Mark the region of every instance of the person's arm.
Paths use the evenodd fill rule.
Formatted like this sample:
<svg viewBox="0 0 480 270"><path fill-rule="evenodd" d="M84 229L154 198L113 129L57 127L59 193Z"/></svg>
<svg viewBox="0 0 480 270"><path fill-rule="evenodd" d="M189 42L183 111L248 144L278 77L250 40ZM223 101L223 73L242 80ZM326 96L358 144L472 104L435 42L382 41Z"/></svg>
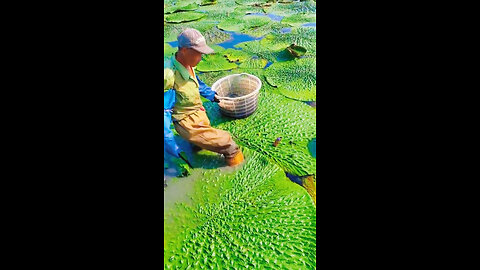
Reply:
<svg viewBox="0 0 480 270"><path fill-rule="evenodd" d="M207 86L205 83L200 80L198 76L196 76L196 78L199 84L199 91L201 95L202 96L207 99L211 101L215 101L215 98L216 92L211 89L211 87Z"/></svg>
<svg viewBox="0 0 480 270"><path fill-rule="evenodd" d="M173 88L174 86L174 74L172 70L167 68L168 69L164 69L164 92L168 91L168 90Z"/></svg>

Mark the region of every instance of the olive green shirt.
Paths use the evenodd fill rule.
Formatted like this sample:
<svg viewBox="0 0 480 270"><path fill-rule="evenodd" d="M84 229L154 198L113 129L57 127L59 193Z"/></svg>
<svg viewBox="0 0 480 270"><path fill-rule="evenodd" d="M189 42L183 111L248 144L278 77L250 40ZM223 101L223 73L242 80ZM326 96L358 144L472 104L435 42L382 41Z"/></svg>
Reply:
<svg viewBox="0 0 480 270"><path fill-rule="evenodd" d="M202 102L199 90L199 84L195 76L191 76L186 68L172 56L172 58L164 61L164 92L170 89L174 89L176 94L176 102L173 111L172 118L178 121L202 108ZM195 75L195 71L193 67L193 71Z"/></svg>

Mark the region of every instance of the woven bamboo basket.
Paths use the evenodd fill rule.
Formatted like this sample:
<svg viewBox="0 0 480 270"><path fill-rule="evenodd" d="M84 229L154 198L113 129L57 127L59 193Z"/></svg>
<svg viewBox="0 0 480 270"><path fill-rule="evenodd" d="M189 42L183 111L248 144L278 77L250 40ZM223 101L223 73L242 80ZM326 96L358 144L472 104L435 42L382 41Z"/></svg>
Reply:
<svg viewBox="0 0 480 270"><path fill-rule="evenodd" d="M229 117L236 118L245 118L252 114L257 108L259 91L262 85L261 79L253 75L245 73L241 74L235 74L224 77L217 81L212 85L212 89L216 92L220 101L219 105L221 113Z"/></svg>

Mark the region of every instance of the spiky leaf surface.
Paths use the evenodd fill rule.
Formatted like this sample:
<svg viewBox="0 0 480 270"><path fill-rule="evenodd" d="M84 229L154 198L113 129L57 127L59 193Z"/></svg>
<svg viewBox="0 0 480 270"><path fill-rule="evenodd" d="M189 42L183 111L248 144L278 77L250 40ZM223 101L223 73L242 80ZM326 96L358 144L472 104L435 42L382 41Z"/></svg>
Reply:
<svg viewBox="0 0 480 270"><path fill-rule="evenodd" d="M256 69L263 69L266 65L269 62L265 59L250 59L240 64L239 68L242 68L247 70Z"/></svg>
<svg viewBox="0 0 480 270"><path fill-rule="evenodd" d="M293 99L305 101L316 101L316 58L302 58L289 61L274 63L266 70L265 75L268 81L272 86L276 86L281 93L286 96Z"/></svg>
<svg viewBox="0 0 480 270"><path fill-rule="evenodd" d="M313 1L306 1L304 2L296 2L288 4L279 3L264 7L263 10L264 8L265 13L270 13L283 16L288 16L300 13L316 13L316 3Z"/></svg>
<svg viewBox="0 0 480 270"><path fill-rule="evenodd" d="M274 33L267 35L263 40L259 41L260 45L264 48L270 48L281 45L288 45L295 44L304 47L307 51L307 55L316 55L316 28L308 27L297 27L292 29L291 33L281 34Z"/></svg>
<svg viewBox="0 0 480 270"><path fill-rule="evenodd" d="M227 70L238 68L238 66L234 63L229 62L221 53L216 53L214 54L208 55L204 55L202 61L198 64L196 69L199 71L204 72L218 71Z"/></svg>
<svg viewBox="0 0 480 270"><path fill-rule="evenodd" d="M287 24L291 26L300 26L303 24L311 22L316 22L316 14L313 14L304 13L300 14L297 14L288 16L283 18L281 22L285 24Z"/></svg>
<svg viewBox="0 0 480 270"><path fill-rule="evenodd" d="M188 202L180 204L166 212L164 216L164 248L164 269L244 269L249 268L296 269L316 269L316 211L312 200L304 189L288 180L280 168L264 159L260 154L245 149L246 163L233 173L224 173L217 170L206 172L201 178L194 181L193 191Z"/></svg>
<svg viewBox="0 0 480 270"><path fill-rule="evenodd" d="M286 171L294 175L301 176L315 174L316 167L315 158L309 153L308 144L313 138L316 138L316 110L304 103L289 99L276 94L265 92L261 92L259 98L258 110L248 118L232 121L228 118L223 118L223 120L216 120L212 125L219 123L216 127L230 132L234 137L236 142L243 146L247 147L261 153L266 157L276 163ZM215 118L221 118L217 104L212 104L207 102L203 104L207 111L210 119ZM283 137L281 143L275 148L272 143L279 137Z"/></svg>
<svg viewBox="0 0 480 270"><path fill-rule="evenodd" d="M257 16L249 15L239 18L232 18L225 20L220 23L219 22L218 28L223 30L230 31L241 32L248 29L254 29L264 25L269 24L271 20L267 17L263 16Z"/></svg>

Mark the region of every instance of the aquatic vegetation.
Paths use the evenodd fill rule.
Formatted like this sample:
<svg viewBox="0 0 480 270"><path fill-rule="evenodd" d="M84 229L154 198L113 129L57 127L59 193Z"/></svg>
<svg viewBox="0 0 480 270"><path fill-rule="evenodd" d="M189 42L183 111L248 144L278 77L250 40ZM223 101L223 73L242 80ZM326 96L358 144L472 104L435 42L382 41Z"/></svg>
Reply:
<svg viewBox="0 0 480 270"><path fill-rule="evenodd" d="M165 18L166 22L171 23L179 23L193 21L198 20L206 16L206 14L198 12L179 12L177 13L169 14L165 16Z"/></svg>
<svg viewBox="0 0 480 270"><path fill-rule="evenodd" d="M284 34L273 33L266 36L260 41L260 45L266 48L274 46L278 46L280 44L285 45L296 44L296 45L304 47L307 51L306 55L316 55L316 28L296 27L298 28L292 28L292 32Z"/></svg>
<svg viewBox="0 0 480 270"><path fill-rule="evenodd" d="M234 14L235 14L240 17L242 17L247 14L256 13L263 13L263 9L261 7L248 5L240 5L242 6L237 6L234 10Z"/></svg>
<svg viewBox="0 0 480 270"><path fill-rule="evenodd" d="M304 13L300 14L297 14L289 16L284 17L281 22L287 24L291 26L299 26L303 24L316 21L316 14L313 14Z"/></svg>
<svg viewBox="0 0 480 270"><path fill-rule="evenodd" d="M208 30L202 32L205 34L203 34L205 38L207 43L211 43L214 44L223 42L229 39L230 39L230 35L220 30L214 26L213 26Z"/></svg>
<svg viewBox="0 0 480 270"><path fill-rule="evenodd" d="M241 32L248 29L253 28L257 28L261 26L265 25L271 22L271 21L268 17L260 16L244 16L240 18L233 18L227 19L218 24L218 28L223 30L230 31Z"/></svg>
<svg viewBox="0 0 480 270"><path fill-rule="evenodd" d="M167 14L173 13L179 11L192 11L198 9L199 5L195 3L182 4L178 3L177 5L171 6L168 7L164 9L164 13Z"/></svg>
<svg viewBox="0 0 480 270"><path fill-rule="evenodd" d="M209 5L213 5L217 4L217 0L202 0L200 5L203 6Z"/></svg>
<svg viewBox="0 0 480 270"><path fill-rule="evenodd" d="M294 15L300 13L316 13L316 2L309 0L308 1L300 2L296 2L288 4L279 3L269 6L265 6L263 9L265 13L270 13L283 16L287 16Z"/></svg>
<svg viewBox="0 0 480 270"><path fill-rule="evenodd" d="M236 6L234 2L233 3L228 1L225 2L223 1L215 5L204 6L200 7L197 11L202 11L206 13L207 15L206 19L214 21L218 24L218 22L219 22L232 17Z"/></svg>
<svg viewBox="0 0 480 270"><path fill-rule="evenodd" d="M303 47L299 46L295 44L293 44L288 47L287 46L287 51L294 57L298 57L296 58L303 56L308 51Z"/></svg>
<svg viewBox="0 0 480 270"><path fill-rule="evenodd" d="M267 0L235 0L235 3L239 5L256 5L265 4L269 1Z"/></svg>
<svg viewBox="0 0 480 270"><path fill-rule="evenodd" d="M167 43L164 43L164 58L167 57L174 55L174 54L177 50L178 49L174 48Z"/></svg>
<svg viewBox="0 0 480 270"><path fill-rule="evenodd" d="M265 72L265 76L268 83L273 86L278 88L279 92L287 97L298 100L307 101L316 101L316 58L302 58L290 61L273 63Z"/></svg>
<svg viewBox="0 0 480 270"><path fill-rule="evenodd" d="M229 62L221 53L214 53L216 54L205 55L203 56L203 60L197 65L196 70L203 72L219 71L224 70L229 70L234 69L239 67L234 63Z"/></svg>
<svg viewBox="0 0 480 270"><path fill-rule="evenodd" d="M248 268L271 269L316 269L316 109L300 101L315 100L316 74L315 66L316 44L316 28L299 27L304 22L310 22L316 13L316 2L309 0L300 2L263 0L166 0L164 13L164 58L173 54L177 50L166 42L176 41L179 33L189 27L198 29L205 36L208 45L214 49L215 54L205 56L196 68L199 78L210 86L219 79L231 74L248 73L256 76L262 81L257 112L247 118L237 120L221 115L218 104L202 99L212 126L229 132L245 154L245 163L238 168L225 168L225 162L221 155L208 151L192 152L190 144L177 136L179 146L186 151L190 161L195 169L191 170L183 164L164 159L164 176L166 168L168 187L164 188L166 194L175 189L176 181L188 181L189 188L180 197L172 196L164 216L164 269L243 269ZM232 31L262 38L258 40L240 43L233 49L226 49L217 45L231 38L231 34L224 31ZM267 17L249 13L266 13L285 16L280 23ZM296 185L284 175L286 171L302 180ZM186 178L168 178L177 174L192 175ZM293 26L290 33L282 33L281 29ZM274 146L278 137L283 138ZM177 137L176 129L171 129Z"/></svg>
<svg viewBox="0 0 480 270"><path fill-rule="evenodd" d="M252 70L250 69L262 69L267 65L268 61L265 59L249 59L239 65L239 68L242 68L249 72Z"/></svg>
<svg viewBox="0 0 480 270"><path fill-rule="evenodd" d="M291 44L286 43L282 44L276 44L271 47L264 46L261 42L261 41L256 40L254 41L250 41L239 43L234 47L239 48L253 56L256 56L260 58L267 59L268 61L275 62L276 60L277 54Z"/></svg>
<svg viewBox="0 0 480 270"><path fill-rule="evenodd" d="M304 189L288 180L280 168L264 159L260 154L245 149L246 162L241 169L227 175L217 170L205 172L203 178L195 182L194 191L191 195L191 203L181 203L164 215L164 247L165 269L191 269L195 268L226 269L239 269L265 267L276 269L316 269L316 209L310 197Z"/></svg>
<svg viewBox="0 0 480 270"><path fill-rule="evenodd" d="M221 53L231 62L243 62L251 57L249 54L241 50L237 50L229 48Z"/></svg>
<svg viewBox="0 0 480 270"><path fill-rule="evenodd" d="M218 118L222 120L211 121L212 126L230 132L238 144L258 152L277 164L292 175L301 176L315 174L316 168L316 160L310 153L308 149L308 143L314 138L316 138L316 110L306 104L293 100L288 99L280 95L267 92L261 92L259 98L259 103L257 111L247 118L233 121L218 114L218 104L204 103L209 119ZM276 148L272 144L279 137L283 137L282 142Z"/></svg>

